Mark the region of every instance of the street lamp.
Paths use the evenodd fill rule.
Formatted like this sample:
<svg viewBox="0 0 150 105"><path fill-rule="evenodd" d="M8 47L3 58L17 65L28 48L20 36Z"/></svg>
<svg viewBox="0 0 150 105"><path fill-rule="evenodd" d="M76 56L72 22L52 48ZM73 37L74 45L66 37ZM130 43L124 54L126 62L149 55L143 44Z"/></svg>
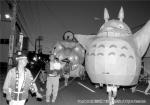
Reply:
<svg viewBox="0 0 150 105"><path fill-rule="evenodd" d="M0 21L5 22L11 22L11 18L12 19L10 15L11 14L5 14L4 17L0 14Z"/></svg>
<svg viewBox="0 0 150 105"><path fill-rule="evenodd" d="M7 19L11 19L11 18L10 14L5 14L5 18Z"/></svg>

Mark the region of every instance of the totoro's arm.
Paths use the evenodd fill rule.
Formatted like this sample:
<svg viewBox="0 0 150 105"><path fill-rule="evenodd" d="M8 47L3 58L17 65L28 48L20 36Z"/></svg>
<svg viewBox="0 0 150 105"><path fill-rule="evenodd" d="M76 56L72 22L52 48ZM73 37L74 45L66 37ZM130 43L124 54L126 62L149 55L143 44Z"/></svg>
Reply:
<svg viewBox="0 0 150 105"><path fill-rule="evenodd" d="M77 40L84 48L85 49L87 49L87 46L89 46L89 43L90 45L92 40L90 40L96 36L97 35L87 35L75 34L74 36Z"/></svg>
<svg viewBox="0 0 150 105"><path fill-rule="evenodd" d="M138 51L141 58L145 53L149 45L150 41L150 19L144 26L143 28L138 31L134 34L134 38L135 42L137 45Z"/></svg>

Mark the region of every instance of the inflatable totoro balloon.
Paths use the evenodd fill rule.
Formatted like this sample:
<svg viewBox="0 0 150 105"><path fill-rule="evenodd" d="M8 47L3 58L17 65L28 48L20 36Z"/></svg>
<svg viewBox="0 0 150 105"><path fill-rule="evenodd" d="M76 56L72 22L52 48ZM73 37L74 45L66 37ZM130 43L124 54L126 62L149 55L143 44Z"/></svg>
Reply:
<svg viewBox="0 0 150 105"><path fill-rule="evenodd" d="M129 27L123 22L124 16L123 8L121 7L120 11L118 16L119 20L109 20L109 16L108 12L106 8L104 10L104 18L105 22L101 27L97 35L84 35L76 34L75 37L78 41L86 50L85 62L86 70L92 82L96 83L105 84L107 85L107 92L111 92L110 91L114 92L115 95L117 90L116 88L119 86L130 86L135 85L137 84L141 69L141 57L143 56L147 49L150 41L150 21L148 21L146 25L144 27L134 34L133 35Z"/></svg>

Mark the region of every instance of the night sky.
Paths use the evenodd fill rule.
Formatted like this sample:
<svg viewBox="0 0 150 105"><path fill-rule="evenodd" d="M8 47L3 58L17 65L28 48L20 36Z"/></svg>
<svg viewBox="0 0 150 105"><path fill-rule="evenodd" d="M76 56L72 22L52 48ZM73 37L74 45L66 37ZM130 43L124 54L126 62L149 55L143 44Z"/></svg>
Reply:
<svg viewBox="0 0 150 105"><path fill-rule="evenodd" d="M136 28L135 27L145 23L149 20L150 16L150 1L140 0L87 0L76 0L78 1L72 0L54 0L30 0L24 1L26 0L21 0L18 4L18 16L22 23L28 36L30 39L29 50L34 50L34 46L35 40L38 36L42 36L43 40L42 39L41 44L43 49L43 53L48 53L50 50L53 44L57 42L58 40L62 40L63 33L69 30L75 33L88 35L86 34L97 34L98 31L100 27L104 22L103 18L104 8L107 8L110 16L110 19L117 19L120 8L122 6L124 10L125 17L124 22L131 28L133 33L137 31L137 30L142 27Z"/></svg>

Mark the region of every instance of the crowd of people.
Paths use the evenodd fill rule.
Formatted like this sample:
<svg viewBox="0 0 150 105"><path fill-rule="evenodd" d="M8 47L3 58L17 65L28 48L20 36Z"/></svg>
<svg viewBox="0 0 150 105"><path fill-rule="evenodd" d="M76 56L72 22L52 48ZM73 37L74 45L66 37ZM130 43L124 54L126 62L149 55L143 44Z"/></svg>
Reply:
<svg viewBox="0 0 150 105"><path fill-rule="evenodd" d="M18 52L16 59L17 63L17 65L18 66L14 67L8 71L6 78L4 82L3 89L3 93L6 94L6 98L9 103L9 105L23 105L25 104L29 94L29 90L32 92L30 93L35 93L37 99L38 98L43 98L38 89L32 74L31 72L26 66L28 62L27 56L23 53L22 52ZM47 76L46 81L46 102L50 103L49 102L51 101L53 103L55 102L57 97L59 86L59 81L60 77L63 73L63 71L62 69L65 65L65 63L60 61L59 59L54 56L56 55L51 54L50 57L50 61L46 63L45 67L45 71L40 73L42 73L42 74L46 71ZM50 101L50 98L52 95L52 99ZM45 81L44 79L43 82Z"/></svg>
<svg viewBox="0 0 150 105"><path fill-rule="evenodd" d="M18 52L18 53L15 60L17 61L17 66L10 69L7 74L6 78L4 82L3 89L3 93L6 94L6 99L8 100L9 104L10 105L23 105L25 104L29 94L29 90L32 92L30 93L35 93L37 99L38 98L43 98L41 94L40 94L32 74L31 72L26 66L28 62L27 56L23 53L22 52ZM65 86L67 86L68 77L69 73L69 66L66 66L70 64L67 62L60 61L55 55L51 54L50 57L50 61L47 62L45 66L45 70L46 71L40 73L44 74L44 72L46 72L46 101L47 103L51 102L53 103L56 101L59 88L59 80L62 75L65 77ZM146 93L147 95L150 88L150 81L148 81L149 84L145 91L145 95ZM42 80L43 84L45 80ZM63 69L64 67L65 69L65 70ZM52 98L52 99L49 98L53 97Z"/></svg>

